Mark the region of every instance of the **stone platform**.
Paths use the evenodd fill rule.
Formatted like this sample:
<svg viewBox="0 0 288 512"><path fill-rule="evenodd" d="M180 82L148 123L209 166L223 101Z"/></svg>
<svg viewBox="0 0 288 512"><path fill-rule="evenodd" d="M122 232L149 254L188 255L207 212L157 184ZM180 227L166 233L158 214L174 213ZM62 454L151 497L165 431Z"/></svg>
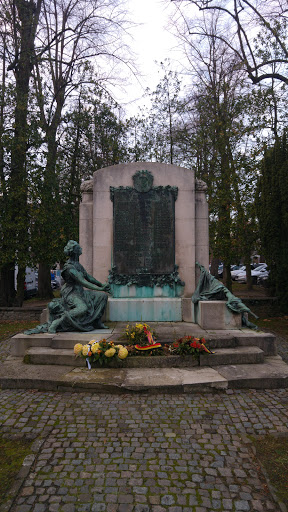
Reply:
<svg viewBox="0 0 288 512"><path fill-rule="evenodd" d="M213 389L244 388L288 388L288 366L277 354L275 338L272 334L252 331L248 329L218 330L203 330L196 324L181 322L148 324L157 331L158 339L163 344L185 335L204 336L209 347L215 352L211 355L201 355L200 366L187 366L181 357L174 361L172 367L155 367L155 358L133 358L125 360L122 369L106 368L87 370L85 366L85 360L81 358L75 359L73 353L73 347L77 342L86 343L92 339L99 340L104 338L116 341L124 331L126 323L111 323L108 330L99 330L89 333L67 333L30 335L18 334L12 338L12 353L0 367L0 385L4 388L28 388L67 391L118 392L142 391L156 393L161 391L182 392L204 391ZM139 366L135 368L136 359L140 360Z"/></svg>

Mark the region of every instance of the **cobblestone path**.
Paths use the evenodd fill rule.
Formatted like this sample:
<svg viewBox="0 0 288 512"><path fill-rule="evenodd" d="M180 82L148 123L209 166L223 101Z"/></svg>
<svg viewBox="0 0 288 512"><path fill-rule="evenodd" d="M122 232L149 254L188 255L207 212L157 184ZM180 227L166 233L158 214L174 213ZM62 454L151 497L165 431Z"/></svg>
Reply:
<svg viewBox="0 0 288 512"><path fill-rule="evenodd" d="M280 508L270 494L255 455L249 437L269 433L288 433L288 390L256 391L230 391L205 394L148 396L144 394L118 395L103 395L2 390L0 395L1 432L10 437L23 435L35 439L36 453L30 457L31 466L23 473L24 479L11 508L11 512L182 512L231 511L280 512Z"/></svg>

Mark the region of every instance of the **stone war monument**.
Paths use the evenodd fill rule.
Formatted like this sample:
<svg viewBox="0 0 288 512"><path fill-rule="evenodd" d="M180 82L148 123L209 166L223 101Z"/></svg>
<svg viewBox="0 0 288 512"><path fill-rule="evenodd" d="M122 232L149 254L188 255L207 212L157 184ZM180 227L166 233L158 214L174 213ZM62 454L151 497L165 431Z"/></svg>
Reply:
<svg viewBox="0 0 288 512"><path fill-rule="evenodd" d="M82 183L82 201L80 205L79 239L83 252L80 261L91 275L95 275L103 282L108 280L111 288L105 320L118 321L192 321L192 305L191 298L196 286L196 260L208 269L209 260L208 209L206 197L206 183L196 179L192 170L186 168L168 164L147 162L138 162L116 165L101 169L95 172L92 180Z"/></svg>

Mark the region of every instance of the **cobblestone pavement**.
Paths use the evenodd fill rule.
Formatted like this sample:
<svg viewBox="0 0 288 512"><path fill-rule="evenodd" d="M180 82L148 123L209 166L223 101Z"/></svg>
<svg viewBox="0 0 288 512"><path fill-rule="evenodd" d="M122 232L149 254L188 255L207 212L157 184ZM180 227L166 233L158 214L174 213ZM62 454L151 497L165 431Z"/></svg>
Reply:
<svg viewBox="0 0 288 512"><path fill-rule="evenodd" d="M188 512L227 511L280 512L280 508L269 493L264 476L257 462L249 436L256 436L268 433L288 433L288 390L263 390L229 391L206 394L148 396L144 394L125 395L56 393L21 390L1 390L0 397L1 432L11 438L21 435L35 439L37 447L35 459L30 457L31 466L25 475L10 512Z"/></svg>

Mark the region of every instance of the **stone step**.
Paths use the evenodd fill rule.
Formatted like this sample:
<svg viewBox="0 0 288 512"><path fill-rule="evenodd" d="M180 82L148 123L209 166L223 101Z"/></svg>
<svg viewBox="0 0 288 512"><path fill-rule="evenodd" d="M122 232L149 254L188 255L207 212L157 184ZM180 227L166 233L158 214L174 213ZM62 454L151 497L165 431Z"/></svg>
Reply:
<svg viewBox="0 0 288 512"><path fill-rule="evenodd" d="M70 339L69 336L65 337L62 336L61 338L55 338L51 340L50 347L57 349L69 349L73 350L74 345L78 342L82 343L87 343L90 339L84 342L81 340ZM228 337L226 338L222 338L215 340L210 341L206 344L212 349L217 348L234 348L238 346L238 341L234 338ZM163 345L167 344L171 344L174 340L170 338L165 338L161 337L156 339L157 343L161 343ZM125 345L125 341L119 339L111 334L104 337L108 340L110 339L117 343ZM93 339L100 340L104 338L95 336L89 338ZM40 342L39 344L33 346L41 346Z"/></svg>
<svg viewBox="0 0 288 512"><path fill-rule="evenodd" d="M85 367L86 365L85 359L81 357L76 358L73 353L73 350L47 347L32 347L25 351L24 361L26 364L41 365L57 365L64 366Z"/></svg>
<svg viewBox="0 0 288 512"><path fill-rule="evenodd" d="M210 349L231 348L251 346L259 347L263 351L265 356L272 356L277 354L276 341L276 337L272 334L261 332L256 332L246 329L231 332L223 331L218 332L208 331L206 332L202 331L198 332L187 324L182 325L174 324L177 327L161 327L158 334L157 341L163 344L172 342L178 338L192 333L193 336L198 337L204 336ZM78 333L74 332L66 333L29 335L19 334L13 337L13 344L11 350L12 356L19 357L23 357L27 349L33 347L46 347L73 350L74 345L77 343L85 344L94 339L98 341L104 338L125 344L119 339L124 329L119 329L98 330L94 332L86 333Z"/></svg>
<svg viewBox="0 0 288 512"><path fill-rule="evenodd" d="M153 394L166 393L182 393L186 394L198 392L202 393L232 389L271 389L288 387L288 365L278 356L266 357L264 364L246 364L189 368L152 368L94 369L90 371L83 367L50 365L28 365L23 363L23 358L9 356L0 366L0 383L1 389L32 389L61 392L117 393L142 392Z"/></svg>
<svg viewBox="0 0 288 512"><path fill-rule="evenodd" d="M247 364L259 364L264 362L264 354L262 350L257 347L239 347L235 348L231 348L217 349L214 354L201 354L200 359L200 366L209 366ZM67 366L84 367L86 363L84 358L75 358L72 349L58 349L47 347L31 347L26 352L24 360L27 364L46 365L58 365ZM199 364L191 357L175 357L159 358L155 356L151 357L146 357L140 356L127 359L123 362L123 367L127 368L144 367L191 367Z"/></svg>
<svg viewBox="0 0 288 512"><path fill-rule="evenodd" d="M251 346L244 346L246 347L227 348L215 349L214 353L211 355L205 353L200 355L200 366L209 366L228 365L251 364L262 364L264 361L264 352L259 347Z"/></svg>

